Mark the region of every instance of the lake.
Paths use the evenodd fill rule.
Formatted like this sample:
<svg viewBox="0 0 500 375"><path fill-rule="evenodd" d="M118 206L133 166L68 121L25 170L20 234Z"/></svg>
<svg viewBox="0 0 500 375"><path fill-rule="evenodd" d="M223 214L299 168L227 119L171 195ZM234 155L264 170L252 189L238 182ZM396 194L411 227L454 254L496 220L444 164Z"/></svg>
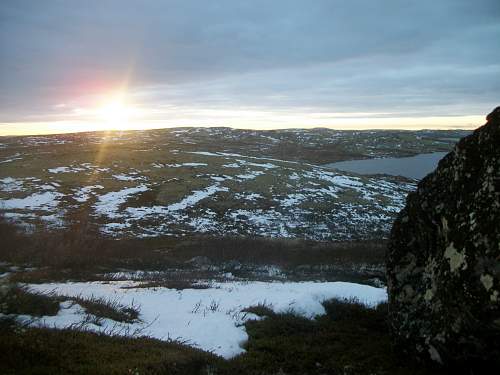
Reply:
<svg viewBox="0 0 500 375"><path fill-rule="evenodd" d="M329 168L334 168L339 170L361 174L380 174L397 175L420 180L436 168L438 163L448 152L436 152L434 153L420 154L412 157L367 159L361 160L353 160L326 164L325 166Z"/></svg>

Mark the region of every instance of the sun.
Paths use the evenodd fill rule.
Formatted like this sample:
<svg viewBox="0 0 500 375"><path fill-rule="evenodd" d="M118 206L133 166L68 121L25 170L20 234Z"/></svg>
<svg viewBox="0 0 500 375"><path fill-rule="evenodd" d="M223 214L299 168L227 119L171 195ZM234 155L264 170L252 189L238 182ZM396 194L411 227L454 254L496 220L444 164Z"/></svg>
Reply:
<svg viewBox="0 0 500 375"><path fill-rule="evenodd" d="M132 115L133 108L129 107L122 95L118 95L104 101L98 109L97 114L100 120L106 123L107 126L117 129L121 129L126 128Z"/></svg>

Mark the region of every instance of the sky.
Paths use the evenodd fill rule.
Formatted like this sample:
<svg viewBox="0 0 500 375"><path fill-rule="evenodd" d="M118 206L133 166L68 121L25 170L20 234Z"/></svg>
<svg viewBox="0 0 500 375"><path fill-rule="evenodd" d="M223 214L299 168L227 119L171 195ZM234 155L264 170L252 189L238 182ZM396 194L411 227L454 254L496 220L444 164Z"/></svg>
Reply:
<svg viewBox="0 0 500 375"><path fill-rule="evenodd" d="M388 128L476 128L484 123L485 115L500 103L500 1L496 0L272 0L199 0L97 0L75 1L2 0L0 7L0 135L53 133L88 130L151 128L179 126L223 126L264 129L300 127L328 127L342 129Z"/></svg>

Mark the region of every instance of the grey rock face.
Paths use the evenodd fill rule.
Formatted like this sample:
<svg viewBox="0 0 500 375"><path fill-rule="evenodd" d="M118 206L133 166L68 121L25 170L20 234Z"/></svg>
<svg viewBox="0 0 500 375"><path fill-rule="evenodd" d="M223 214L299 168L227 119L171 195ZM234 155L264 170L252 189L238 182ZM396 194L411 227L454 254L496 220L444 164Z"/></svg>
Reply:
<svg viewBox="0 0 500 375"><path fill-rule="evenodd" d="M409 194L405 207L400 213L393 226L387 256L387 267L390 319L391 328L400 345L408 351L441 363L454 364L488 361L500 362L500 106L487 116L487 123L469 136L462 139L451 153L441 160L436 170L421 181L416 192Z"/></svg>

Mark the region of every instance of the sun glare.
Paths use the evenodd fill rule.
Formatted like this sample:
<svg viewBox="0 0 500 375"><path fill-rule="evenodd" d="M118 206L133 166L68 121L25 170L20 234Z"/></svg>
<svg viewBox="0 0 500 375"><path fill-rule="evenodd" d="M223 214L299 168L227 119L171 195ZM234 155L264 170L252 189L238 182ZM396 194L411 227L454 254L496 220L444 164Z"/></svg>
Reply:
<svg viewBox="0 0 500 375"><path fill-rule="evenodd" d="M119 97L115 97L106 102L99 108L98 113L99 118L101 119L111 126L120 128L126 126L129 120L131 113L131 109L127 105L123 99Z"/></svg>

